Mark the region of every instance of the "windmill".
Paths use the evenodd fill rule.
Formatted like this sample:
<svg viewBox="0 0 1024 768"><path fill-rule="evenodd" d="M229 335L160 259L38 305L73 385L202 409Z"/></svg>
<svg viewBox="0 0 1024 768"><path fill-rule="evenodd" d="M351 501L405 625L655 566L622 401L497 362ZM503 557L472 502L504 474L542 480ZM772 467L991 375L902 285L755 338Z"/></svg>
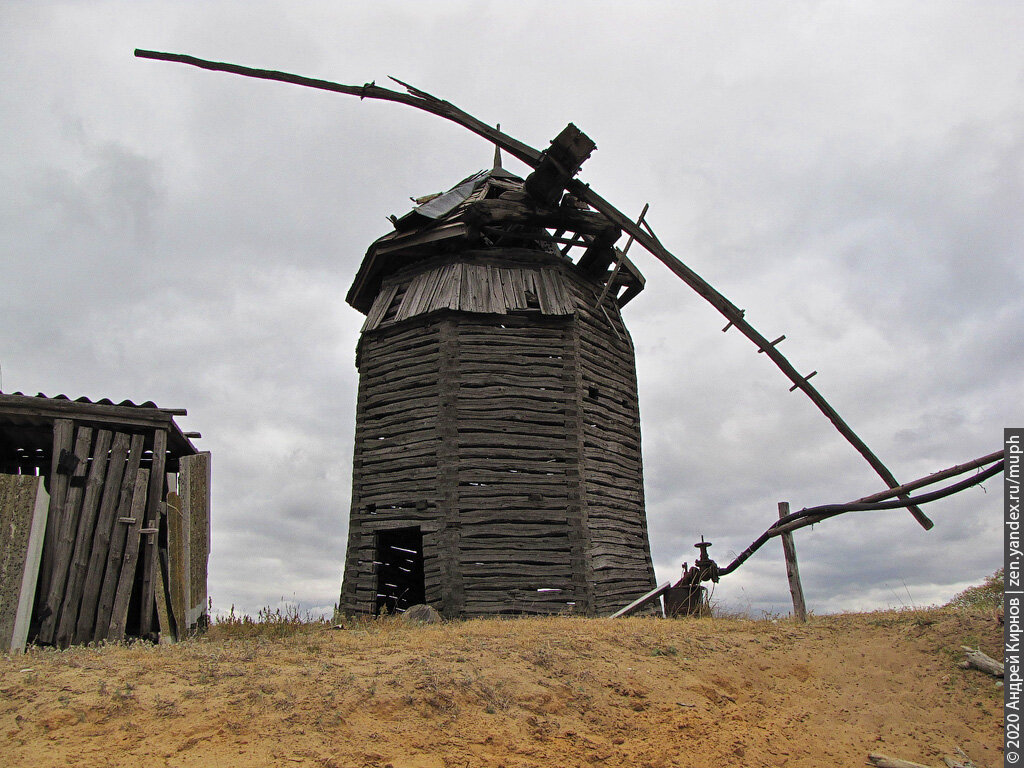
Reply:
<svg viewBox="0 0 1024 768"><path fill-rule="evenodd" d="M596 145L571 123L542 152L488 125L450 103L392 77L405 92L381 87L372 82L362 86L346 85L276 71L255 69L178 54L136 50L137 57L175 62L262 79L284 82L343 94L404 104L457 123L528 165L532 171L513 192L523 196L505 206L466 208L450 221L446 218L478 191L478 181L488 187L498 177L493 173L483 182L470 178L437 198L426 200L408 216L395 220L396 232L377 240L361 269L348 301L369 315L364 332L375 330L411 306L441 309L464 311L463 306L452 307L451 284L439 276L427 292L394 304L399 289L408 298L411 282L403 288L388 284L384 273L374 267L377 256L407 256L451 237L469 238L493 235L506 244L525 233L527 242L555 247L565 256L573 249L583 252L573 266L597 281L595 308L606 314L605 298L620 306L642 288L642 277L625 253L631 243L637 242L725 317L724 333L735 327L791 381L790 391L801 390L880 477L898 501L859 500L853 504L799 511L778 521L727 569L712 568L704 546L697 582L732 570L767 539L818 520L856 508L906 508L926 531L934 525L908 493L923 481L903 485L809 381L817 373L801 374L778 348L785 335L770 340L755 328L740 309L672 253L660 241L643 214L635 222L575 176ZM553 207L560 211L578 210L577 219L588 219L584 228L544 215ZM350 539L349 556L360 549L372 555L377 545L364 541L354 549ZM424 218L446 219L444 226L418 226ZM630 237L623 250L614 245L622 233ZM588 611L597 610L592 598L582 600ZM607 314L607 327L616 329L614 319ZM389 302L380 298L393 290ZM1001 462L988 471L999 471Z"/></svg>

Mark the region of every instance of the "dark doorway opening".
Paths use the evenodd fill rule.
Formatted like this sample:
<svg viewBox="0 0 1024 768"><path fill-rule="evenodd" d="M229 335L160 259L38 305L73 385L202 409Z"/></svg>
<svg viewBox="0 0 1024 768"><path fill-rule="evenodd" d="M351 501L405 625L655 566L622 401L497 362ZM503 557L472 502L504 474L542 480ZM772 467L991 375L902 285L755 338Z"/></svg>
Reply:
<svg viewBox="0 0 1024 768"><path fill-rule="evenodd" d="M376 536L376 550L375 563L377 578L377 589L375 614L379 615L385 608L388 613L402 613L411 606L425 602L424 568L423 563L423 537L419 526L399 529L377 531Z"/></svg>

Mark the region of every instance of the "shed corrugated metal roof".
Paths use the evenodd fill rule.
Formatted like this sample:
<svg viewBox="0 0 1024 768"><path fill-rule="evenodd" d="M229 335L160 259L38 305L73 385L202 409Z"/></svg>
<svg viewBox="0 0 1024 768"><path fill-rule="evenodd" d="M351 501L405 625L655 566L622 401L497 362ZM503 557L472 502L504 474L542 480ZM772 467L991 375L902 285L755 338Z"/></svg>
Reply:
<svg viewBox="0 0 1024 768"><path fill-rule="evenodd" d="M117 404L106 398L94 401L87 397L72 398L63 394L51 397L41 393L33 396L17 392L12 394L0 392L0 424L6 425L5 429L18 429L23 433L44 429L48 433L54 420L64 418L78 422L131 431L149 431L155 429L166 429L168 433L168 448L172 456L192 455L199 452L174 420L174 416L188 414L184 409L161 409L150 400L138 405L133 400L124 400ZM46 436L41 434L40 439L46 442Z"/></svg>

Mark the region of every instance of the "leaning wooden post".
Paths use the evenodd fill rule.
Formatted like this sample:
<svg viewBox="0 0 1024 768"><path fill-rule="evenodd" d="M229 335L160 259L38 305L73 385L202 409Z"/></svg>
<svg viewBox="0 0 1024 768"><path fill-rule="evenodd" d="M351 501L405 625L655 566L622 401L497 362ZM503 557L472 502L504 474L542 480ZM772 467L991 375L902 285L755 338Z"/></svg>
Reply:
<svg viewBox="0 0 1024 768"><path fill-rule="evenodd" d="M787 575L794 608L794 617L801 622L806 622L807 616L805 603L799 573L794 540L791 532L780 534L782 541L786 564ZM789 514L790 510L788 502L778 502L779 517L781 518Z"/></svg>

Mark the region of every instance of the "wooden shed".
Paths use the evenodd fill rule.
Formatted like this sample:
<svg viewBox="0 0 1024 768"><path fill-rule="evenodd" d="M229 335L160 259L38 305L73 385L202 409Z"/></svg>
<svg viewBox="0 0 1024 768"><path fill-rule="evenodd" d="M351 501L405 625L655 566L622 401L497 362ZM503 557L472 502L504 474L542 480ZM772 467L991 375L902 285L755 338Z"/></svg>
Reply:
<svg viewBox="0 0 1024 768"><path fill-rule="evenodd" d="M609 613L654 587L645 514L634 349L619 310L643 288L643 277L615 245L621 232L601 216L531 176L526 182L503 169L497 157L493 168L468 177L444 194L425 198L368 249L346 301L366 316L355 359L359 374L350 528L340 604L346 613L394 612L424 601L450 617L514 613Z"/></svg>
<svg viewBox="0 0 1024 768"><path fill-rule="evenodd" d="M60 646L130 637L174 639L206 621L210 493L210 454L196 449L191 440L198 433L183 433L173 419L185 411L159 408L152 403L113 402L0 393L0 508L19 553L13 564L4 562L0 575L0 623L20 610L20 640Z"/></svg>

